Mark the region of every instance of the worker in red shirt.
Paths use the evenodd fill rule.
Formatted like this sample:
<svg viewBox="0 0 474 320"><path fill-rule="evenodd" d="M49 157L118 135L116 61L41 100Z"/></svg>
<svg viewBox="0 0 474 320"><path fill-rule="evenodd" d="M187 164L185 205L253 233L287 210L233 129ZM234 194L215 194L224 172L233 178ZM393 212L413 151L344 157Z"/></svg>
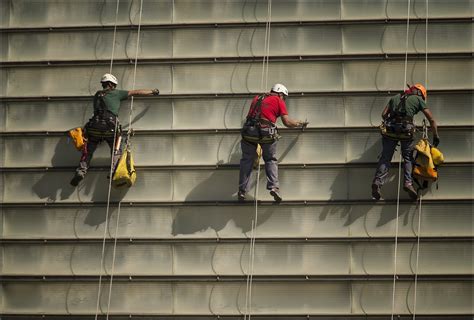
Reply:
<svg viewBox="0 0 474 320"><path fill-rule="evenodd" d="M243 201L249 188L249 181L252 170L258 144L261 146L265 165L265 170L267 177L267 187L276 202L280 202L282 198L279 190L278 169L276 154L276 148L279 137L275 123L278 117L281 117L283 123L286 127L295 128L303 128L308 124L307 122L291 119L288 114L285 102L288 92L287 88L281 84L275 84L269 93L258 95L253 99L244 125L241 132L242 136L241 145L242 153L242 157L240 161L239 187L238 196L239 201Z"/></svg>

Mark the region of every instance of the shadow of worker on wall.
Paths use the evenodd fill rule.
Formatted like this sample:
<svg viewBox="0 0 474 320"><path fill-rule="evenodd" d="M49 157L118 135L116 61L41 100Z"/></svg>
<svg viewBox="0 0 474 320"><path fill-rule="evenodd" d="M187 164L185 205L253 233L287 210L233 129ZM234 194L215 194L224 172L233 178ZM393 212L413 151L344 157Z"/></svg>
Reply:
<svg viewBox="0 0 474 320"><path fill-rule="evenodd" d="M252 222L255 217L254 192L249 192L244 203L237 202L237 194L239 175L239 165L241 156L240 143L241 139L240 135L234 139L230 154L226 162L220 161L217 165L229 165L226 168L214 170L206 180L200 183L189 192L184 201L186 202L213 201L229 201L218 206L210 207L210 205L203 207L207 211L201 210L199 206L192 206L179 208L173 221L172 230L172 235L188 235L193 234L211 229L218 232L227 227L235 227L241 229L244 234L252 230ZM272 215L278 206L274 204L258 206L258 225L265 223ZM280 153L279 162L281 162L297 142L300 135L299 133L288 143L287 148ZM263 160L260 160L260 174L259 185L263 187L266 183L266 177L264 169ZM253 170L250 180L250 189L254 190L256 183L257 171Z"/></svg>
<svg viewBox="0 0 474 320"><path fill-rule="evenodd" d="M51 160L51 164L54 169L47 171L33 184L32 189L37 196L49 203L69 201L83 203L107 203L109 180L107 177L109 174L107 167L110 163L110 157L107 151L106 156L97 152L91 163L91 169L84 180L76 187L70 186L70 181L74 173L73 166L78 164L80 154L73 146L68 137L65 136L60 138L55 148L54 154ZM97 208L91 207L90 212L87 216L84 223L91 225L97 225L105 221L105 210L97 210ZM129 189L117 189L112 188L110 200L113 203L117 203L123 199ZM110 149L105 142L99 146L98 151L103 148ZM93 168L98 165L103 166L103 170L98 171ZM67 168L69 170L57 170L55 169Z"/></svg>
<svg viewBox="0 0 474 320"><path fill-rule="evenodd" d="M249 232L252 228L252 224L255 214L254 198L249 194L248 199L243 203L238 203L236 195L238 187L239 162L241 157L240 144L240 135L235 138L232 144L231 153L226 161L221 160L216 164L223 167L212 171L207 179L195 186L186 196L184 202L196 204L191 206L185 206L178 208L172 225L172 235L189 235L205 231L211 229L217 233L227 227L233 227L241 229L243 233ZM274 211L274 207L265 205L258 208L258 225L264 223L271 215ZM266 180L265 174L260 174L260 184ZM255 183L256 174L254 172L251 178ZM213 201L222 203L219 205L212 206ZM204 202L205 206L200 206L199 202Z"/></svg>
<svg viewBox="0 0 474 320"><path fill-rule="evenodd" d="M350 225L367 214L371 207L379 206L381 211L379 219L377 223L377 227L381 226L395 219L397 215L393 205L385 204L372 200L371 193L371 186L379 158L382 150L381 137L378 132L370 132L365 142L361 141L360 147L363 151L358 157L345 164L372 164L367 168L343 168L336 176L330 187L331 195L330 200L334 201L339 200L352 200L350 199L341 199L341 194L339 189L343 186L349 190L348 195L352 192L358 193L363 196L357 198L363 200L367 200L370 202L364 206L356 205L326 205L320 215L318 220L323 221L330 215L339 215L341 219L345 219L344 226ZM383 188L382 192L386 200L391 200L391 195L398 184L398 163L392 163L389 175ZM409 213L412 206L400 205L399 217L404 217L403 222L405 225L409 223ZM367 180L354 179L347 171L354 170L366 171L368 175L363 175ZM395 153L393 160L398 161L398 157ZM400 198L406 198L403 190ZM413 207L417 204L413 202ZM403 173L401 177L403 180ZM371 205L370 201L373 201Z"/></svg>

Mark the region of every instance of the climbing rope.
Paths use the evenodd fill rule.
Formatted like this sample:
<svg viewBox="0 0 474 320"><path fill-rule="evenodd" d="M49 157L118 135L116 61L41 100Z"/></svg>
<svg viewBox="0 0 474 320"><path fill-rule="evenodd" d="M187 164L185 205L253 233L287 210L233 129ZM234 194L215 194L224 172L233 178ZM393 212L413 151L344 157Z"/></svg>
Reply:
<svg viewBox="0 0 474 320"><path fill-rule="evenodd" d="M111 57L109 72L111 75L112 73L113 63L114 59L115 47L116 38L117 26L118 14L119 10L119 6L120 0L117 0L116 11L115 16L115 20L113 38L113 43Z"/></svg>
<svg viewBox="0 0 474 320"><path fill-rule="evenodd" d="M255 252L256 230L258 222L258 195L260 175L260 164L258 163L256 180L254 201L255 207L255 214L251 224L252 226L251 231L249 251L249 263L246 284L246 292L245 307L244 320L251 319L252 290L255 256ZM268 0L267 13L265 28L264 50L262 62L261 89L260 87L262 93L268 85L269 50L270 44L271 14L271 9L272 1Z"/></svg>
<svg viewBox="0 0 474 320"><path fill-rule="evenodd" d="M109 222L110 201L111 193L111 188L113 173L114 157L116 154L117 145L120 141L117 143L118 122L116 122L114 133L114 143L111 160L109 175L109 181L107 197L107 202L102 249L100 267L98 290L95 316L95 320L97 320L99 312L101 291L102 287L102 271L104 268L105 246ZM111 275L109 287L108 303L107 306L106 319L109 319L109 315L114 272L118 231L121 202L119 202L117 216L116 228L114 236L114 241L112 263ZM133 83L132 90L135 88L137 63L140 34L143 0L140 1L140 11L138 29L137 46L134 69ZM119 0L117 1L112 49L109 73L112 73L115 49L118 14L119 10ZM131 121L133 109L133 96L132 96L130 108L129 127L127 135L127 148L129 147L131 130Z"/></svg>
<svg viewBox="0 0 474 320"><path fill-rule="evenodd" d="M121 201L119 201L117 213L117 218L115 231L114 236L114 241L112 261L112 265L110 278L109 289L108 302L106 314L106 320L110 319L109 318L110 307L112 291L115 266L116 251L118 231L120 214L121 205ZM135 89L138 58L140 39L141 23L143 7L143 0L141 0L140 3L139 17L137 35L136 49L135 56L133 76L132 89L133 90ZM132 119L134 98L132 94L131 99L129 117L129 125L127 135L126 150L129 150L130 146L130 139L132 131Z"/></svg>
<svg viewBox="0 0 474 320"><path fill-rule="evenodd" d="M391 319L392 320L394 319L395 305L396 281L397 277L397 259L398 241L400 201L401 177L401 172L402 152L400 149L399 156L398 179L397 197L395 227L394 253L393 280L392 296ZM408 52L409 34L410 8L411 5L410 0L408 0L407 9L406 39L405 48L404 74L404 80L401 88L405 88L407 77ZM401 148L401 142L400 145Z"/></svg>
<svg viewBox="0 0 474 320"><path fill-rule="evenodd" d="M105 217L104 230L100 263L98 286L97 296L95 318L93 319L97 320L99 312L101 291L102 283L102 270L104 270L105 247L109 220L108 221L110 205L111 188L113 169L114 160L114 156L116 151L116 145L118 126L118 121L116 121L114 131L114 143L111 157L109 175L109 181L107 197L106 213ZM117 0L114 28L111 57L110 65L109 69L109 73L112 73L116 41L117 22L118 20L119 4L120 0Z"/></svg>
<svg viewBox="0 0 474 320"><path fill-rule="evenodd" d="M418 267L419 269L420 242L421 234L422 201L423 195L420 191L418 219L417 242L416 258L415 271L414 288L413 309L413 320L417 319L416 318L417 296ZM425 13L425 88L428 88L428 31L429 9L429 0L426 0L425 5L426 12ZM425 120L423 120L423 139L428 139L428 131ZM427 97L425 97L425 101L427 104Z"/></svg>

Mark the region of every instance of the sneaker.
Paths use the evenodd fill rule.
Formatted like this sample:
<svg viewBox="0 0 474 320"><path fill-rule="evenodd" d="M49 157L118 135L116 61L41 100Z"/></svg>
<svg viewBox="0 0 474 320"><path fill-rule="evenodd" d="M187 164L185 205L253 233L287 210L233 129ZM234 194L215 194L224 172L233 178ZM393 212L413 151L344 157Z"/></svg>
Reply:
<svg viewBox="0 0 474 320"><path fill-rule="evenodd" d="M274 201L278 203L282 201L282 198L280 194L278 189L275 188L270 191L270 195L273 196L274 200Z"/></svg>
<svg viewBox="0 0 474 320"><path fill-rule="evenodd" d="M381 193L380 186L374 183L373 185L372 183L372 198L375 200L380 200L381 196Z"/></svg>
<svg viewBox="0 0 474 320"><path fill-rule="evenodd" d="M238 201L243 202L245 199L245 192L243 191L238 191L237 197L238 195Z"/></svg>
<svg viewBox="0 0 474 320"><path fill-rule="evenodd" d="M84 178L84 176L77 173L76 173L70 182L71 185L75 187L79 184L79 182L83 180Z"/></svg>
<svg viewBox="0 0 474 320"><path fill-rule="evenodd" d="M408 194L412 200L417 200L418 196L417 192L414 188L412 184L405 184L403 188Z"/></svg>

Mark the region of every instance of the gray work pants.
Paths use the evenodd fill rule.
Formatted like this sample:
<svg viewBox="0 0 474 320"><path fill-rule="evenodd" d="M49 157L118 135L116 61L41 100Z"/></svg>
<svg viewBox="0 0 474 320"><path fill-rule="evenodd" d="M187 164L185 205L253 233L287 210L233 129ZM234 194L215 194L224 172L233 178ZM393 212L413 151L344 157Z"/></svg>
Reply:
<svg viewBox="0 0 474 320"><path fill-rule="evenodd" d="M249 183L254 161L256 154L257 144L250 143L242 139L241 143L242 157L240 161L239 190L247 193L249 189ZM275 188L279 189L278 172L278 167L276 155L277 140L272 143L262 143L261 145L265 166L265 170L267 178L267 189L270 190Z"/></svg>
<svg viewBox="0 0 474 320"><path fill-rule="evenodd" d="M88 136L84 147L82 151L81 159L80 160L79 165L76 170L76 174L84 177L87 173L90 166L90 163L96 150L98 146L102 141L106 141L111 151L111 155L113 158L113 166L116 165L121 155L121 152L114 153L115 141L113 136L109 137L99 138L101 137Z"/></svg>
<svg viewBox="0 0 474 320"><path fill-rule="evenodd" d="M387 138L383 136L382 141L383 148L381 156L378 163L373 183L382 186L385 182L390 168L390 164L395 150L399 140L394 140ZM413 184L412 176L413 160L414 140L409 140L407 141L400 141L401 147L402 156L404 163L404 184Z"/></svg>

